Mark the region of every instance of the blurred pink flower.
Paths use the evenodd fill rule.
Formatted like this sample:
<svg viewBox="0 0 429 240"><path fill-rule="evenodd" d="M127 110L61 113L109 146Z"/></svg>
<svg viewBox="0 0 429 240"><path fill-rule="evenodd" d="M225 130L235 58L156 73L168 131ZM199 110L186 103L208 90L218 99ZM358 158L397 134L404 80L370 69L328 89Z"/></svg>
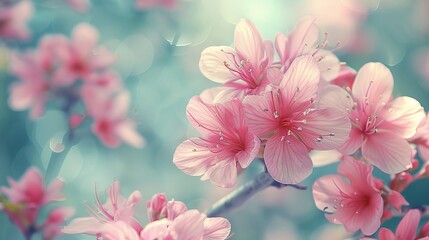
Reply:
<svg viewBox="0 0 429 240"><path fill-rule="evenodd" d="M64 52L61 56L63 63L59 70L62 75L67 75L79 78L84 79L94 73L104 70L116 61L116 57L104 46L97 46L99 38L97 30L92 26L85 23L81 23L75 27L72 33L71 41L68 50Z"/></svg>
<svg viewBox="0 0 429 240"><path fill-rule="evenodd" d="M338 170L339 175L327 175L320 178L314 183L313 190L313 196L317 207L325 212L326 218L331 222L337 224L343 224L346 230L350 232L354 232L360 229L364 235L370 235L376 232L380 225L380 220L383 213L383 199L380 191L376 188L372 172L373 168L361 161L345 158L340 164ZM343 177L348 178L345 181Z"/></svg>
<svg viewBox="0 0 429 240"><path fill-rule="evenodd" d="M80 12L84 12L88 10L90 6L90 1L88 0L66 0L67 3L77 11Z"/></svg>
<svg viewBox="0 0 429 240"><path fill-rule="evenodd" d="M175 7L178 3L178 0L136 0L136 8L141 9L148 9L158 7L162 7L167 9L171 9Z"/></svg>
<svg viewBox="0 0 429 240"><path fill-rule="evenodd" d="M186 173L193 176L198 176L203 175L201 179L204 180L209 179L214 184L221 187L231 187L236 183L237 177L237 166L247 168L253 159L257 156L260 146L260 142L258 138L248 130L244 117L244 113L241 101L237 99L231 100L222 104L220 103L212 105L204 103L200 97L193 97L190 101L187 107L187 115L188 119L191 123L204 137L192 138L181 143L177 148L174 154L173 159L174 164L180 169Z"/></svg>
<svg viewBox="0 0 429 240"><path fill-rule="evenodd" d="M15 181L10 178L7 178L11 188L3 187L5 186L0 187L0 200L1 204L0 211L5 212L12 222L16 224L23 234L27 237L29 237L37 231L48 231L53 226L38 226L37 222L39 215L40 209L47 204L53 201L63 200L64 196L60 192L63 187L63 182L57 179L53 180L48 187L45 188L42 177L38 169L32 167L26 171L19 181ZM5 195L7 199L3 198Z"/></svg>
<svg viewBox="0 0 429 240"><path fill-rule="evenodd" d="M421 215L420 211L415 209L411 209L407 213L400 222L397 227L395 234L390 230L386 228L381 228L378 234L379 240L412 240L416 239L416 232L420 221ZM427 235L425 236L419 236L419 239L423 239L428 240L429 236Z"/></svg>
<svg viewBox="0 0 429 240"><path fill-rule="evenodd" d="M91 215L91 217L76 218L61 231L67 234L78 234L83 233L93 235L99 235L103 229L103 223L112 223L118 221L122 221L132 227L135 231L139 232L143 229L134 217L134 209L141 199L141 193L135 190L127 199L119 194L120 186L119 182L115 181L111 185L106 192L107 200L105 204L102 204L97 193L96 194L96 202L94 205L95 210L88 205L88 210Z"/></svg>
<svg viewBox="0 0 429 240"><path fill-rule="evenodd" d="M321 78L328 81L334 79L338 74L340 70L340 63L337 57L330 51L323 49L326 48L328 43L326 38L321 44L316 46L319 36L319 29L315 23L316 18L308 16L300 20L293 31L287 36L282 33L277 33L275 41L275 48L280 58L281 72L286 72L294 60L299 57L305 55L312 55L320 71Z"/></svg>
<svg viewBox="0 0 429 240"><path fill-rule="evenodd" d="M245 19L241 19L236 26L234 36L234 48L227 46L215 46L207 48L202 52L199 64L200 69L204 76L213 81L223 85L220 87L214 88L205 94L212 92L216 92L212 102L220 102L229 100L237 97L242 98L247 95L259 94L264 91L269 82L267 75L267 70L271 65L274 55L272 41L263 41L260 32L253 23Z"/></svg>
<svg viewBox="0 0 429 240"><path fill-rule="evenodd" d="M64 207L60 207L52 210L49 214L48 219L44 222L43 227L43 232L44 240L52 240L56 238L58 236L62 234L62 232L61 231L66 219L72 216L75 212L73 208Z"/></svg>
<svg viewBox="0 0 429 240"><path fill-rule="evenodd" d="M33 6L31 2L27 0L23 0L13 5L0 6L0 38L9 39L27 40L30 36L30 33L27 25L29 21L33 14Z"/></svg>
<svg viewBox="0 0 429 240"><path fill-rule="evenodd" d="M411 137L416 133L416 129L424 118L424 112L419 102L412 98L408 97L400 97L392 100L393 80L391 72L382 63L368 63L359 70L353 85L351 96L345 91L336 95L331 95L331 102L336 105L338 109L346 111L353 126L348 140L340 150L344 154L353 154L361 147L362 155L367 161L376 166L386 173L397 173L406 170L411 167L411 148L405 139Z"/></svg>
<svg viewBox="0 0 429 240"><path fill-rule="evenodd" d="M335 109L318 103L318 88L320 77L320 71L311 55L297 58L288 69L277 90L268 92L261 96L247 96L244 100L244 108L249 129L259 137L267 140L264 152L264 158L268 171L275 180L282 183L298 183L307 177L312 171L312 162L309 155L309 150L328 150L340 147L346 140L350 130L350 123L346 115Z"/></svg>
<svg viewBox="0 0 429 240"><path fill-rule="evenodd" d="M106 91L100 91L99 87L89 86L82 87L81 94L82 98L86 106L88 115L94 119L94 123L91 130L97 135L104 144L109 147L116 147L120 145L122 141L123 141L135 147L141 147L145 144L143 139L136 130L136 125L134 121L128 118L128 112L130 97L128 92L124 91L113 93Z"/></svg>

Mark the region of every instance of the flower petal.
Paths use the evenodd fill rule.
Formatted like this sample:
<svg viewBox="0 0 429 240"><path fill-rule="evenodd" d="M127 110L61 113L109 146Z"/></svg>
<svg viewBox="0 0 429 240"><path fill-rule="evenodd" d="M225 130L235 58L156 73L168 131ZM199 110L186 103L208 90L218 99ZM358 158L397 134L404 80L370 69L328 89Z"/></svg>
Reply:
<svg viewBox="0 0 429 240"><path fill-rule="evenodd" d="M278 119L276 119L274 115L275 109L273 105L272 98L273 92L268 92L261 96L257 96L253 95L245 97L243 101L245 115L248 126L252 133L253 133L259 137L262 137L273 132L277 129L278 125Z"/></svg>
<svg viewBox="0 0 429 240"><path fill-rule="evenodd" d="M241 19L237 24L235 29L234 36L234 46L237 51L242 58L249 61L253 67L258 67L260 62L264 57L264 44L260 32L252 22L246 19Z"/></svg>
<svg viewBox="0 0 429 240"><path fill-rule="evenodd" d="M401 172L406 170L411 167L411 149L407 141L400 137L395 134L388 132L380 132L371 135L367 137L362 146L362 154L368 162L376 166L384 172L392 174Z"/></svg>
<svg viewBox="0 0 429 240"><path fill-rule="evenodd" d="M231 72L225 65L225 63L230 63L233 55L237 55L235 49L225 46L213 46L207 48L202 51L199 63L200 70L204 76L213 81L219 83L224 83L229 81L238 79L238 77Z"/></svg>
<svg viewBox="0 0 429 240"><path fill-rule="evenodd" d="M385 111L384 118L385 121L382 127L404 138L409 138L413 136L416 132L417 128L425 117L425 113L422 107L418 101L412 98L408 97L397 97L392 103L389 107L388 111Z"/></svg>
<svg viewBox="0 0 429 240"><path fill-rule="evenodd" d="M273 179L281 183L297 183L303 180L311 174L312 170L312 163L306 146L301 141L291 136L283 135L278 133L267 141L264 153L264 157L268 172L269 172Z"/></svg>
<svg viewBox="0 0 429 240"><path fill-rule="evenodd" d="M85 23L81 23L74 28L72 35L73 43L77 50L80 52L81 56L87 56L91 54L92 54L93 49L96 47L99 37L97 30L94 27L89 24Z"/></svg>
<svg viewBox="0 0 429 240"><path fill-rule="evenodd" d="M397 240L397 239L391 230L383 227L383 228L380 229L378 234L379 240Z"/></svg>
<svg viewBox="0 0 429 240"><path fill-rule="evenodd" d="M224 240L228 238L231 229L231 225L229 221L224 218L217 217L213 218L206 218L204 221L204 240Z"/></svg>
<svg viewBox="0 0 429 240"><path fill-rule="evenodd" d="M421 215L420 211L416 209L412 209L407 212L407 213L402 219L398 225L396 230L395 235L397 239L415 239L416 237L416 232L420 221Z"/></svg>
<svg viewBox="0 0 429 240"><path fill-rule="evenodd" d="M177 147L173 157L173 162L176 166L178 168L187 174L194 176L199 176L204 174L208 170L210 166L214 165L213 161L215 160L215 154L208 149L207 147L203 147L205 143L198 138L193 138L183 142Z"/></svg>
<svg viewBox="0 0 429 240"><path fill-rule="evenodd" d="M369 107L373 103L376 109L384 103L388 103L391 97L393 89L394 82L393 77L390 71L387 67L380 63L367 63L361 68L357 74L352 90L353 96L358 100L358 104L366 104L366 101L370 102Z"/></svg>

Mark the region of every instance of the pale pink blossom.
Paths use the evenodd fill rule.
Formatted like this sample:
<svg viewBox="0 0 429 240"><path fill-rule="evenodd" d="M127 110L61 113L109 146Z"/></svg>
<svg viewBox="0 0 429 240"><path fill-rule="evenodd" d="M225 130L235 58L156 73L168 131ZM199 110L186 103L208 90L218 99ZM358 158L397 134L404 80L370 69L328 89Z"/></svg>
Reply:
<svg viewBox="0 0 429 240"><path fill-rule="evenodd" d="M134 209L141 199L141 195L139 191L135 191L127 198L126 198L119 194L120 187L119 182L115 181L106 191L107 199L106 203L102 204L97 192L96 195L96 203L94 203L94 208L87 206L90 213L91 217L76 218L68 225L62 231L67 234L78 234L83 233L91 235L99 235L103 228L103 224L108 223L112 223L121 220L136 230L134 231L140 232L142 228L141 226L134 217L135 211Z"/></svg>
<svg viewBox="0 0 429 240"><path fill-rule="evenodd" d="M244 117L244 113L242 104L240 100L236 99L224 103L212 104L214 105L204 103L199 97L193 97L190 101L187 107L187 116L192 125L203 135L203 137L193 138L185 141L178 146L174 154L173 159L174 164L180 169L186 173L193 176L202 176L202 180L210 179L213 184L223 187L231 187L236 183L237 177L237 166L247 168L252 161L258 154L260 146L260 142L258 138L248 130Z"/></svg>
<svg viewBox="0 0 429 240"><path fill-rule="evenodd" d="M52 210L49 214L48 218L46 220L43 224L43 232L44 240L52 240L56 238L58 236L62 234L61 230L65 222L65 220L72 216L75 212L73 208L63 207L59 207L61 208L56 208Z"/></svg>
<svg viewBox="0 0 429 240"><path fill-rule="evenodd" d="M88 0L66 0L67 3L77 11L80 12L84 12L88 10L90 6L90 1Z"/></svg>
<svg viewBox="0 0 429 240"><path fill-rule="evenodd" d="M279 85L277 90L267 92L260 96L246 96L243 102L249 129L259 137L267 140L264 152L264 158L268 171L275 180L282 183L297 183L306 178L312 171L312 162L309 155L310 149L321 150L328 150L340 147L346 140L350 130L350 123L346 115L335 109L318 103L318 88L320 77L320 72L312 56L305 56L297 59L292 63Z"/></svg>
<svg viewBox="0 0 429 240"><path fill-rule="evenodd" d="M319 36L319 27L315 24L316 18L308 16L299 21L294 30L287 36L282 33L277 33L275 41L275 47L280 59L281 72L285 73L295 59L301 56L310 55L314 58L320 71L321 78L328 81L334 79L338 74L340 70L340 63L337 57L332 52L325 49L328 43L326 38L322 43L317 45L317 43Z"/></svg>
<svg viewBox="0 0 429 240"><path fill-rule="evenodd" d="M64 75L84 79L92 74L106 69L116 61L116 57L104 46L97 46L99 39L99 35L96 29L92 26L85 23L81 23L74 28L68 50L62 53L61 57L63 64L59 70L63 76Z"/></svg>
<svg viewBox="0 0 429 240"><path fill-rule="evenodd" d="M142 147L144 143L143 139L136 130L136 123L128 117L128 112L130 97L128 92L124 91L114 93L107 91L101 91L98 87L89 85L82 88L81 93L82 98L86 106L88 115L94 119L92 130L95 135L97 135L104 144L109 147L115 147L120 146L121 142L125 142L135 147Z"/></svg>
<svg viewBox="0 0 429 240"><path fill-rule="evenodd" d="M337 224L343 224L346 230L350 232L361 230L363 234L368 235L375 233L380 226L380 222L383 212L383 199L380 190L376 188L372 173L373 167L364 163L364 162L347 158L342 161L339 166L338 171L340 175L327 175L320 178L316 181L313 187L313 196L317 207L325 212L326 218L331 222Z"/></svg>
<svg viewBox="0 0 429 240"><path fill-rule="evenodd" d="M416 232L420 221L421 215L420 211L415 209L411 209L407 213L400 222L397 227L395 234L390 230L386 228L381 228L378 234L379 240L412 240L416 239ZM429 235L424 236L420 235L418 239L422 239L429 240Z"/></svg>
<svg viewBox="0 0 429 240"><path fill-rule="evenodd" d="M351 95L339 88L328 95L329 101L339 109L348 113L349 118L353 126L348 140L340 150L343 154L352 154L361 148L362 156L370 163L376 166L386 173L397 173L406 170L411 167L411 149L406 139L412 137L416 132L417 127L424 118L424 112L419 102L412 98L408 97L399 97L393 100L392 95L394 81L391 73L382 63L368 63L361 68L357 75L352 88Z"/></svg>
<svg viewBox="0 0 429 240"><path fill-rule="evenodd" d="M234 36L234 47L224 46L215 46L207 48L202 52L199 64L200 69L204 76L213 81L221 84L223 86L209 90L216 93L212 101L217 102L226 101L236 97L242 98L246 95L258 94L264 91L267 86L270 82L267 76L267 70L271 65L274 55L272 42L263 40L259 31L250 20L242 19L236 25Z"/></svg>
<svg viewBox="0 0 429 240"><path fill-rule="evenodd" d="M24 40L30 38L30 33L28 27L28 23L33 14L33 6L31 1L23 0L13 5L10 5L0 6L0 38L9 39L13 39Z"/></svg>
<svg viewBox="0 0 429 240"><path fill-rule="evenodd" d="M178 0L136 0L136 8L141 9L148 9L158 7L162 7L167 9L171 9L175 7L177 4Z"/></svg>

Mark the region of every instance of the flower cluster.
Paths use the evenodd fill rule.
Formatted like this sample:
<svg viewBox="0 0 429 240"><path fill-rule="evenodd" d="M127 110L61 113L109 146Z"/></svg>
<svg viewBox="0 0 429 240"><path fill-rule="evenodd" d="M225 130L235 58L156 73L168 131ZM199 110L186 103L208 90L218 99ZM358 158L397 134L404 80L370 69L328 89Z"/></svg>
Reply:
<svg viewBox="0 0 429 240"><path fill-rule="evenodd" d="M27 24L33 13L33 7L32 3L28 0L23 0L16 3L4 1L6 3L0 3L0 39L6 39L11 40L15 39L20 40L25 40L30 37L30 33Z"/></svg>
<svg viewBox="0 0 429 240"><path fill-rule="evenodd" d="M93 122L92 130L106 146L117 147L122 141L137 147L143 146L143 140L136 131L136 124L128 117L129 100L130 96L127 90L122 87L121 79L111 66L117 58L104 46L97 46L99 37L98 33L95 28L88 24L82 23L75 27L70 40L62 35L48 35L41 40L36 50L23 53L13 54L11 64L11 72L19 78L19 82L13 84L10 89L9 105L16 110L30 109L30 115L33 119L43 115L48 101L53 100L52 102L61 106L57 106L64 111L70 119L70 127L73 129L80 125L85 118L91 118ZM81 101L86 109L82 112L80 107Z"/></svg>
<svg viewBox="0 0 429 240"><path fill-rule="evenodd" d="M103 205L97 193L93 209L91 206L87 206L92 217L76 218L70 224L63 229L63 232L69 234L87 234L97 236L97 239L110 240L126 239L131 240L180 240L184 239L195 240L199 239L208 240L225 240L229 235L231 229L229 221L223 218L208 218L203 214L195 210L188 210L185 204L179 201L167 201L165 194L156 194L146 203L148 214L149 222L146 226L142 226L135 217L135 211L134 209L141 199L141 192L135 191L127 199L119 194L120 184L115 181L107 191L107 201Z"/></svg>
<svg viewBox="0 0 429 240"><path fill-rule="evenodd" d="M63 187L63 182L57 179L53 180L48 187L44 186L43 180L39 170L33 167L27 170L20 180L16 181L9 179L10 188L4 186L0 187L0 211L4 212L10 219L29 240L34 233L41 232L43 235L43 239L50 240L61 234L61 227L64 223L65 219L69 218L74 213L74 209L67 207L57 207L52 209L46 219L40 224L41 209L54 201L64 200L64 196L60 193Z"/></svg>

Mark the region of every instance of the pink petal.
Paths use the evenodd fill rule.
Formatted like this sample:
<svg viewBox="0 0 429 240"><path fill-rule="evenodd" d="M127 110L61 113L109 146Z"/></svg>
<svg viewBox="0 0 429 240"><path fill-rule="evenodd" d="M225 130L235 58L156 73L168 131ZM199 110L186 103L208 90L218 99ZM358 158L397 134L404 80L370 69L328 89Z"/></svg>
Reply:
<svg viewBox="0 0 429 240"><path fill-rule="evenodd" d="M275 48L283 64L286 60L286 55L287 53L285 49L286 49L286 45L288 41L288 37L285 34L281 33L277 33L275 37Z"/></svg>
<svg viewBox="0 0 429 240"><path fill-rule="evenodd" d="M252 133L260 137L264 136L275 131L278 127L278 119L275 118L273 114L274 110L273 104L271 100L274 93L272 92L268 92L261 96L256 96L254 95L250 96L246 96L243 101L244 108L246 119L248 126Z"/></svg>
<svg viewBox="0 0 429 240"><path fill-rule="evenodd" d="M312 56L309 55L297 58L296 58L287 71L284 76L279 86L284 94L285 102L289 102L293 101L293 106L298 104L310 102L310 101L315 99L318 90L318 86L320 79L320 72Z"/></svg>
<svg viewBox="0 0 429 240"><path fill-rule="evenodd" d="M319 105L322 107L326 107L333 108L337 109L337 110L348 114L353 108L353 102L352 98L349 93L342 88L334 85L328 85L320 89L319 100Z"/></svg>
<svg viewBox="0 0 429 240"><path fill-rule="evenodd" d="M280 69L276 68L269 68L267 71L267 76L270 81L273 85L278 86L282 80L284 75L282 71Z"/></svg>
<svg viewBox="0 0 429 240"><path fill-rule="evenodd" d="M237 180L237 169L236 162L234 161L227 161L229 162L222 161L224 162L219 162L208 170L208 176L211 182L217 186L222 187L228 188L234 186Z"/></svg>
<svg viewBox="0 0 429 240"><path fill-rule="evenodd" d="M98 43L99 37L97 30L91 25L86 23L81 23L75 27L72 33L72 36L73 44L79 52L83 58L89 55L90 55Z"/></svg>
<svg viewBox="0 0 429 240"><path fill-rule="evenodd" d="M102 226L101 222L95 218L91 217L87 217L85 218L78 218L74 219L66 226L62 229L62 232L68 234L80 234L82 233L94 235L101 230Z"/></svg>
<svg viewBox="0 0 429 240"><path fill-rule="evenodd" d="M376 104L375 107L376 109L384 104L388 103L391 97L392 92L394 83L393 82L393 77L389 69L380 63L367 63L361 68L357 74L352 90L353 96L358 100L358 104L365 104L365 100L372 104Z"/></svg>
<svg viewBox="0 0 429 240"><path fill-rule="evenodd" d="M249 61L253 67L259 66L259 62L264 56L264 44L260 32L252 22L246 19L241 19L236 25L234 36L234 46L237 51L242 58Z"/></svg>
<svg viewBox="0 0 429 240"><path fill-rule="evenodd" d="M211 106L207 104L207 105L202 101L200 97L196 96L191 98L188 104L186 109L187 113L187 117L190 122L197 130L203 134L211 134L215 131L218 131L223 128L218 121L219 121L219 117Z"/></svg>
<svg viewBox="0 0 429 240"><path fill-rule="evenodd" d="M421 215L420 211L416 209L412 209L407 212L407 213L402 219L398 225L396 230L395 235L397 239L415 239L416 235L416 232L420 221Z"/></svg>
<svg viewBox="0 0 429 240"><path fill-rule="evenodd" d="M395 208L396 210L401 211L401 207L409 204L406 200L402 195L402 194L396 191L392 191L388 196L388 204Z"/></svg>
<svg viewBox="0 0 429 240"><path fill-rule="evenodd" d="M316 62L319 68L321 74L321 78L327 81L331 81L337 77L340 71L341 65L339 60L337 56L331 52L323 49L319 49L317 53L313 55L313 57L318 62Z"/></svg>
<svg viewBox="0 0 429 240"><path fill-rule="evenodd" d="M425 117L425 113L422 107L418 101L412 98L408 97L397 97L392 103L389 107L388 111L386 111L383 117L387 124L383 124L383 128L388 129L398 135L404 138L410 138L416 133L416 129Z"/></svg>
<svg viewBox="0 0 429 240"><path fill-rule="evenodd" d="M311 174L312 170L312 162L309 156L307 148L301 141L293 137L278 133L267 141L264 154L264 158L268 171L273 178L275 180L281 183L297 183L303 180Z"/></svg>
<svg viewBox="0 0 429 240"><path fill-rule="evenodd" d="M51 201L55 201L64 200L65 198L63 194L61 194L61 192L64 186L64 182L59 179L54 179L49 185L46 191L45 200L47 202Z"/></svg>
<svg viewBox="0 0 429 240"><path fill-rule="evenodd" d="M191 240L202 239L203 235L204 227L204 222L205 216L200 213L196 210L190 210L175 219L171 227L177 235L177 239L184 240Z"/></svg>
<svg viewBox="0 0 429 240"><path fill-rule="evenodd" d="M240 152L236 154L235 158L239 163L242 168L247 168L250 164L255 158L259 152L260 150L260 142L259 138L254 135L250 133L246 134L246 141L245 146L246 144L246 150L244 151L240 151Z"/></svg>
<svg viewBox="0 0 429 240"><path fill-rule="evenodd" d="M362 161L351 158L347 158L340 162L338 169L338 173L346 177L350 180L350 183L354 190L362 193L369 192L379 191L374 188L374 180L372 176L373 167L367 164Z"/></svg>
<svg viewBox="0 0 429 240"><path fill-rule="evenodd" d="M302 55L303 52L308 48L314 45L317 40L319 36L319 31L317 27L314 23L316 18L308 16L300 20L293 31L289 36L287 40L285 49L285 53L279 53L280 56L283 56L282 61L282 63L286 63L288 66L296 58Z"/></svg>
<svg viewBox="0 0 429 240"><path fill-rule="evenodd" d="M408 143L402 138L393 133L387 132L378 132L367 137L362 146L362 153L366 160L379 168L383 171L387 173L398 173L406 170L411 167L411 150Z"/></svg>
<svg viewBox="0 0 429 240"><path fill-rule="evenodd" d="M342 146L346 141L348 139L351 127L351 124L346 114L335 109L331 108L321 108L323 109L318 109L308 114L306 119L306 123L302 130L298 134L305 145L313 149L318 150L325 150L336 149ZM315 140L317 139L321 139L321 141Z"/></svg>
<svg viewBox="0 0 429 240"><path fill-rule="evenodd" d="M91 66L97 69L99 68L103 69L108 67L115 63L117 60L117 56L112 53L108 48L104 46L100 46L93 50L90 61Z"/></svg>
<svg viewBox="0 0 429 240"><path fill-rule="evenodd" d="M362 146L364 134L363 136L362 132L355 127L352 127L350 132L348 140L346 141L344 145L339 148L339 151L344 154L346 155L350 155L354 153Z"/></svg>
<svg viewBox="0 0 429 240"><path fill-rule="evenodd" d="M383 227L383 228L380 229L378 234L379 240L397 240L397 239L391 230L388 229Z"/></svg>
<svg viewBox="0 0 429 240"><path fill-rule="evenodd" d="M341 191L348 193L352 193L354 189L351 189L351 186L346 183L341 176L337 175L325 175L316 180L313 186L312 192L316 207L322 211L331 213L336 211L338 205L342 198Z"/></svg>
<svg viewBox="0 0 429 240"><path fill-rule="evenodd" d="M169 201L166 205L165 209L166 211L166 215L169 220L173 220L187 211L188 211L187 207L186 206L183 202L172 200L174 201Z"/></svg>
<svg viewBox="0 0 429 240"><path fill-rule="evenodd" d="M125 120L120 124L116 127L116 135L122 139L122 141L123 141L129 144L134 147L138 148L142 148L143 147L145 142L143 138L141 136L136 129L136 125L133 121L129 120Z"/></svg>
<svg viewBox="0 0 429 240"><path fill-rule="evenodd" d="M178 168L187 174L194 176L199 176L204 174L208 170L210 166L214 164L215 158L215 154L206 147L204 147L205 142L204 142L198 138L194 138L185 141L178 146L173 156L173 162L176 166Z"/></svg>
<svg viewBox="0 0 429 240"><path fill-rule="evenodd" d="M356 71L353 69L347 66L342 66L340 69L339 75L334 79L330 82L340 87L349 87L351 90L356 77Z"/></svg>
<svg viewBox="0 0 429 240"><path fill-rule="evenodd" d="M209 79L215 82L219 83L223 83L234 80L239 78L231 72L224 64L231 62L232 55L236 55L235 49L225 46L214 46L206 48L202 51L199 63L199 67L203 75Z"/></svg>
<svg viewBox="0 0 429 240"><path fill-rule="evenodd" d="M223 240L227 239L230 233L231 228L231 224L228 220L224 218L217 217L215 218L206 218L204 221L204 235L203 239L206 240Z"/></svg>

